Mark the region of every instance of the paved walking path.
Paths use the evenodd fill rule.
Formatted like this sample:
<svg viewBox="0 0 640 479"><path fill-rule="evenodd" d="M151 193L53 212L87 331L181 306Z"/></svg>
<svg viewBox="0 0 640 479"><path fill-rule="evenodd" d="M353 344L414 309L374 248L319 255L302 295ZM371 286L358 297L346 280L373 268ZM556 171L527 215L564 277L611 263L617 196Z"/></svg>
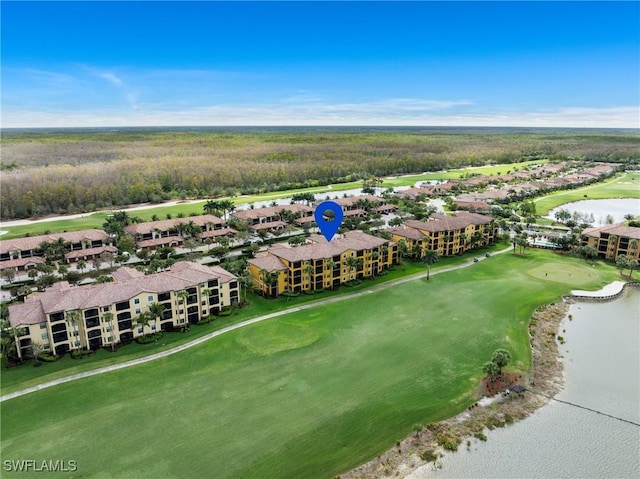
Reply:
<svg viewBox="0 0 640 479"><path fill-rule="evenodd" d="M168 350L109 366L103 367L41 383L37 385L19 390L0 396L0 402L2 402L34 392L61 384L145 363L169 356L193 347L218 336L243 327L287 314L306 310L346 300L364 296L374 293L411 281L427 277L427 271L373 286L366 290L311 302L303 305L297 306L247 320L210 333L191 341ZM431 276L468 267L474 264L473 258L461 264L441 269L431 272ZM512 250L511 246L491 254L493 255L505 253ZM484 256L478 256L479 261L489 259Z"/></svg>

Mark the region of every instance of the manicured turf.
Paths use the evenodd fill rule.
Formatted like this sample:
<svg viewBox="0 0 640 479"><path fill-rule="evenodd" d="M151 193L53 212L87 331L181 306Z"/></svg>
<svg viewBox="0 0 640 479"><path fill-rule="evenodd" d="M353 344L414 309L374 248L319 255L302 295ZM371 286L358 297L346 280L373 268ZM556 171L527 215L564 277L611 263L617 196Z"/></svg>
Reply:
<svg viewBox="0 0 640 479"><path fill-rule="evenodd" d="M562 275L549 279L527 272L543 266L553 272L571 266L571 275L581 277L581 288L598 288L618 277L615 268L598 263L595 268L579 260L541 251L527 251L525 258L506 253L458 271L432 276L431 281L417 280L368 296L281 317L230 333L185 352L144 365L62 385L1 403L2 459L75 459L82 477L229 477L330 478L378 454L409 433L414 423L429 423L455 414L473 402L483 364L497 347L511 350L514 368L524 372L531 366L526 325L532 310L539 304L553 301L573 287Z"/></svg>
<svg viewBox="0 0 640 479"><path fill-rule="evenodd" d="M1 369L0 393L4 395L10 392L66 376L119 363L166 350L194 339L208 333L245 320L296 306L301 304L365 290L374 285L378 285L414 274L424 273L426 267L420 262L405 261L402 266L396 266L386 274L371 281L364 281L359 285L339 288L334 291L323 291L313 295L302 294L292 298L280 297L276 299L266 299L249 291L248 298L250 306L235 310L231 316L218 318L208 325L193 326L187 333L168 333L157 343L142 345L132 343L114 352L99 350L94 356L80 360L71 359L68 355L56 362L46 364L38 368L30 367L34 360L28 360L24 367L16 367L8 369ZM502 243L460 256L443 258L431 268L434 271L463 263L474 255L482 255L486 252L494 252L509 245Z"/></svg>
<svg viewBox="0 0 640 479"><path fill-rule="evenodd" d="M557 192L534 200L536 207L536 213L539 215L546 215L548 211L556 207L570 202L584 200L618 198L640 198L640 173L628 172L613 179L603 182L576 189Z"/></svg>

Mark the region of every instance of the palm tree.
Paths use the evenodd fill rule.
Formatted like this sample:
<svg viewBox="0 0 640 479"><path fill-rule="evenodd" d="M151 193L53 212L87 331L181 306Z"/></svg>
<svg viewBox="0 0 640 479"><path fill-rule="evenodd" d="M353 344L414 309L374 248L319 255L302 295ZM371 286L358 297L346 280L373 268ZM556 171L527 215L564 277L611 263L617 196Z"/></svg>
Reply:
<svg viewBox="0 0 640 479"><path fill-rule="evenodd" d="M404 239L400 239L397 243L399 255L403 257L407 256L408 252L408 248L406 240L403 238Z"/></svg>
<svg viewBox="0 0 640 479"><path fill-rule="evenodd" d="M206 214L213 214L211 215L218 213L219 209L219 206L217 201L213 200L207 200L203 206L203 209Z"/></svg>
<svg viewBox="0 0 640 479"><path fill-rule="evenodd" d="M314 272L314 268L310 262L306 262L302 269L305 274L305 279L307 279L310 283L311 285L311 277Z"/></svg>
<svg viewBox="0 0 640 479"><path fill-rule="evenodd" d="M78 260L76 264L76 268L82 273L86 267L87 265L85 260Z"/></svg>
<svg viewBox="0 0 640 479"><path fill-rule="evenodd" d="M31 345L31 352L33 356L33 357L38 363L40 360L40 356L43 354L44 350L44 346L42 343L38 342L33 342Z"/></svg>
<svg viewBox="0 0 640 479"><path fill-rule="evenodd" d="M349 268L350 276L355 272L357 268L363 264L363 262L362 258L357 258L353 256L348 256L345 262L345 263L348 268Z"/></svg>
<svg viewBox="0 0 640 479"><path fill-rule="evenodd" d="M72 310L65 313L65 320L69 326L73 327L73 335L74 339L72 342L72 346L77 346L76 342L79 342L78 324L80 319L80 312L76 310Z"/></svg>
<svg viewBox="0 0 640 479"><path fill-rule="evenodd" d="M158 322L163 316L164 312L164 308L162 304L155 302L148 305L148 312L150 316L151 320L155 321L155 329L157 333L159 329L158 326L159 326Z"/></svg>
<svg viewBox="0 0 640 479"><path fill-rule="evenodd" d="M427 265L427 280L431 279L430 278L430 269L431 265L436 263L437 262L439 258L436 251L432 250L425 250L425 251L422 258L422 262Z"/></svg>
<svg viewBox="0 0 640 479"><path fill-rule="evenodd" d="M111 343L112 351L116 350L115 349L115 337L113 321L114 317L114 314L110 312L105 312L102 317L103 322L105 322L109 324L110 331L111 335Z"/></svg>
<svg viewBox="0 0 640 479"><path fill-rule="evenodd" d="M273 292L273 286L277 284L280 276L280 271L276 270L274 270L268 274L267 281L269 288L269 295L273 297L276 296Z"/></svg>
<svg viewBox="0 0 640 479"><path fill-rule="evenodd" d="M4 359L4 363L5 367L9 367L11 364L10 358L16 359L17 354L16 331L14 328L7 328L5 329L0 329L0 354Z"/></svg>
<svg viewBox="0 0 640 479"><path fill-rule="evenodd" d="M142 327L142 330L143 336L146 336L145 329L146 326L148 326L151 319L151 315L148 311L144 311L137 316L135 320L136 324Z"/></svg>
<svg viewBox="0 0 640 479"><path fill-rule="evenodd" d="M184 316L184 320L181 322L186 325L187 319L187 315L186 302L188 297L188 293L186 290L182 290L177 293L178 300L182 303Z"/></svg>
<svg viewBox="0 0 640 479"><path fill-rule="evenodd" d="M263 284L261 285L266 287L267 283L267 279L269 275L269 271L264 268L259 269L259 274L260 282ZM266 293L262 287L261 286L261 290Z"/></svg>

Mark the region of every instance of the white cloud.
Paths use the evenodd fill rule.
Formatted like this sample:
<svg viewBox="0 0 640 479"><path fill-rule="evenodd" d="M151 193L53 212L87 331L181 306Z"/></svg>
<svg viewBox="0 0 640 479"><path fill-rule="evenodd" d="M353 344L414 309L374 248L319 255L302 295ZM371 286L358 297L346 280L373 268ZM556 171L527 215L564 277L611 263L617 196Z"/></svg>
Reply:
<svg viewBox="0 0 640 479"><path fill-rule="evenodd" d="M191 108L175 109L166 105L133 105L127 109L104 110L99 113L3 109L2 118L2 127L74 127L107 126L278 126L290 125L309 126L314 125L357 126L492 126L604 128L640 128L640 107L628 106L605 108L573 107L521 112L490 110L479 112L481 107L466 100L441 101L437 100L401 98L357 103L327 103L311 97L295 102L290 98L281 102L258 104L223 104Z"/></svg>
<svg viewBox="0 0 640 479"><path fill-rule="evenodd" d="M105 72L107 73L102 73L98 74L99 77L104 79L113 84L118 86L122 86L123 83L121 79L113 73L109 72Z"/></svg>

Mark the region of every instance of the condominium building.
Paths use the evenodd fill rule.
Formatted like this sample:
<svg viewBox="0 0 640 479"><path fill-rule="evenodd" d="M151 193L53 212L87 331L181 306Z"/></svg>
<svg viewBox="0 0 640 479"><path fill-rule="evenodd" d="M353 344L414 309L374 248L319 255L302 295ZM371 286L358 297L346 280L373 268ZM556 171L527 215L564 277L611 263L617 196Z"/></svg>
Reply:
<svg viewBox="0 0 640 479"><path fill-rule="evenodd" d="M96 229L91 229L73 232L53 233L52 234L31 236L0 241L0 269L12 268L18 271L30 269L45 261L42 246L48 243L60 246L62 250L67 251L63 255L65 261L69 263L81 260L89 260L106 252L113 253L117 252L117 248L110 245L111 238L106 232Z"/></svg>
<svg viewBox="0 0 640 479"><path fill-rule="evenodd" d="M485 246L495 242L498 232L498 226L493 217L465 211L459 211L450 215L432 214L427 221L407 220L401 226L389 229L392 236L393 241L398 242L403 241L411 255L421 257L426 250L435 250L439 256L449 256L462 253L479 246Z"/></svg>
<svg viewBox="0 0 640 479"><path fill-rule="evenodd" d="M237 219L247 222L252 230L256 232L261 230L269 232L282 230L287 227L289 223L296 222L300 224L304 222L313 222L313 209L309 206L301 204L292 204L290 205L281 205L259 208L242 210L233 212L231 216Z"/></svg>
<svg viewBox="0 0 640 479"><path fill-rule="evenodd" d="M193 235L187 228L192 224L200 228L201 232L197 234L197 238L204 239L211 238L214 242L217 237L224 236L233 236L237 231L228 227L222 219L213 215L202 215L132 224L124 228L125 232L133 236L137 247L143 249L155 249L161 247L174 247L178 246L183 242L185 237Z"/></svg>
<svg viewBox="0 0 640 479"><path fill-rule="evenodd" d="M167 330L196 322L205 317L217 314L222 308L235 304L239 298L239 285L236 277L220 267L210 267L188 262L180 262L173 265L170 271L147 275L130 268L121 268L114 273L114 282L82 286L71 286L65 282L58 283L44 292L31 295L23 303L9 306L9 318L11 327L16 329L16 341L19 357L30 356L32 344L39 343L45 352L59 354L75 349L94 349L119 343L128 342L139 336L161 330ZM149 311L149 305L159 303L163 308L162 316L151 320L147 326L137 324L136 320L141 314Z"/></svg>
<svg viewBox="0 0 640 479"><path fill-rule="evenodd" d="M252 259L248 260L249 268L254 286L266 295L274 297L286 292L299 292L309 290L331 289L352 280L374 276L398 261L397 245L393 242L358 231L350 231L327 242L325 238L319 235L311 235L305 245L298 246L276 245Z"/></svg>
<svg viewBox="0 0 640 479"><path fill-rule="evenodd" d="M599 227L585 229L582 233L582 243L594 247L598 252L598 256L607 259L616 260L618 256L623 254L632 259L640 260L640 228L629 226L623 223L601 226Z"/></svg>

